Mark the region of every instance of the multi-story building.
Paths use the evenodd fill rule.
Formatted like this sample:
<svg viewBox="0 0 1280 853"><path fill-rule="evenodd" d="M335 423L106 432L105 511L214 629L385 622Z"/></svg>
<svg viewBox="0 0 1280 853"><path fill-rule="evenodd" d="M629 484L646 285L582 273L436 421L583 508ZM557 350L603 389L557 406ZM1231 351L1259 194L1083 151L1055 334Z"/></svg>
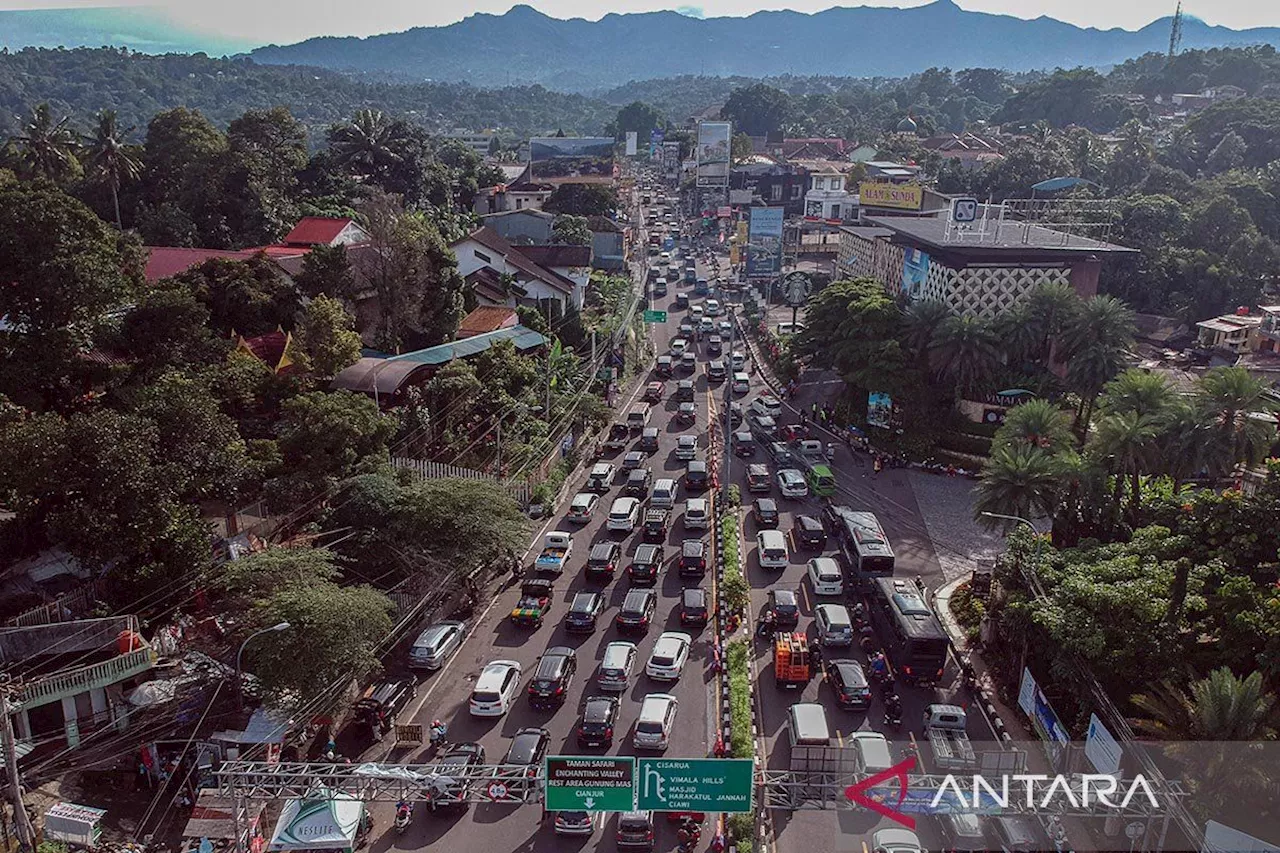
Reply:
<svg viewBox="0 0 1280 853"><path fill-rule="evenodd" d="M1255 332L1256 345L1254 349L1259 352L1272 353L1280 353L1280 304L1270 306L1260 306L1261 316L1261 322Z"/></svg>
<svg viewBox="0 0 1280 853"><path fill-rule="evenodd" d="M1236 354L1262 349L1261 342L1265 340L1272 345L1274 352L1276 335L1275 331L1277 316L1268 311L1280 312L1276 307L1263 308L1263 314L1251 314L1248 306L1241 306L1233 313L1197 322L1197 346L1207 349L1225 350ZM1270 337L1263 337L1263 326L1269 326L1267 333Z"/></svg>

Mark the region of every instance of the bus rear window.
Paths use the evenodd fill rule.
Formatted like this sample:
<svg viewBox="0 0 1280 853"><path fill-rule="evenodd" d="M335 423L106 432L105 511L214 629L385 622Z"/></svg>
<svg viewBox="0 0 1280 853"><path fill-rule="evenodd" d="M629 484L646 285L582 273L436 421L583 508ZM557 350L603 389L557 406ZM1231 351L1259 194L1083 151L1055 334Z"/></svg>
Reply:
<svg viewBox="0 0 1280 853"><path fill-rule="evenodd" d="M893 574L894 566L894 558L890 556L870 556L862 558L862 570L865 574L889 576Z"/></svg>

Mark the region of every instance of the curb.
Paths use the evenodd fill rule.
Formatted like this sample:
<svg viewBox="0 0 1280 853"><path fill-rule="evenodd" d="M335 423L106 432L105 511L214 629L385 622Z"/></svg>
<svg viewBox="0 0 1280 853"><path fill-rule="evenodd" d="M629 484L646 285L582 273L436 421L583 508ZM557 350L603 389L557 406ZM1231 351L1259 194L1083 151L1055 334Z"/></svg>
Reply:
<svg viewBox="0 0 1280 853"><path fill-rule="evenodd" d="M973 656L966 634L956 619L950 608L950 599L953 592L969 579L962 575L940 587L934 595L935 611L939 616L939 620L950 637L952 645L958 656L961 648ZM985 684L976 682L974 688L979 707L998 740L1004 743L1013 741L1013 736L1007 729L992 699L991 689Z"/></svg>

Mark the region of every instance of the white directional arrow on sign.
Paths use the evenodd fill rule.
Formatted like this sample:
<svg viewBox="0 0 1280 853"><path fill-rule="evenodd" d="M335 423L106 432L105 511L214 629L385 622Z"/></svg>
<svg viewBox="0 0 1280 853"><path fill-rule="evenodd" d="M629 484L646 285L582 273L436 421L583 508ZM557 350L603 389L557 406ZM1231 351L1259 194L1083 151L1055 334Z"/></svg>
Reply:
<svg viewBox="0 0 1280 853"><path fill-rule="evenodd" d="M594 807L596 801L591 797L586 797L583 802L586 808L590 809Z"/></svg>

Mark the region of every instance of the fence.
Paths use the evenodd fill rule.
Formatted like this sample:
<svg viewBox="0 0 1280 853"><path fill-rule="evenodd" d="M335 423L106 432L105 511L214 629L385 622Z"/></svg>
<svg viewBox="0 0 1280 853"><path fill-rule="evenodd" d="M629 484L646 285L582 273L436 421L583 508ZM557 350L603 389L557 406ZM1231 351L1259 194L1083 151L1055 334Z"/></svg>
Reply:
<svg viewBox="0 0 1280 853"><path fill-rule="evenodd" d="M60 596L53 601L38 605L6 620L4 624L10 627L23 627L77 620L95 604L99 583L95 580Z"/></svg>
<svg viewBox="0 0 1280 853"><path fill-rule="evenodd" d="M392 457L392 464L396 469L410 471L422 479L458 479L475 480L499 483L511 493L521 505L528 505L530 499L531 487L525 482L502 482L494 474L439 462L401 457Z"/></svg>

